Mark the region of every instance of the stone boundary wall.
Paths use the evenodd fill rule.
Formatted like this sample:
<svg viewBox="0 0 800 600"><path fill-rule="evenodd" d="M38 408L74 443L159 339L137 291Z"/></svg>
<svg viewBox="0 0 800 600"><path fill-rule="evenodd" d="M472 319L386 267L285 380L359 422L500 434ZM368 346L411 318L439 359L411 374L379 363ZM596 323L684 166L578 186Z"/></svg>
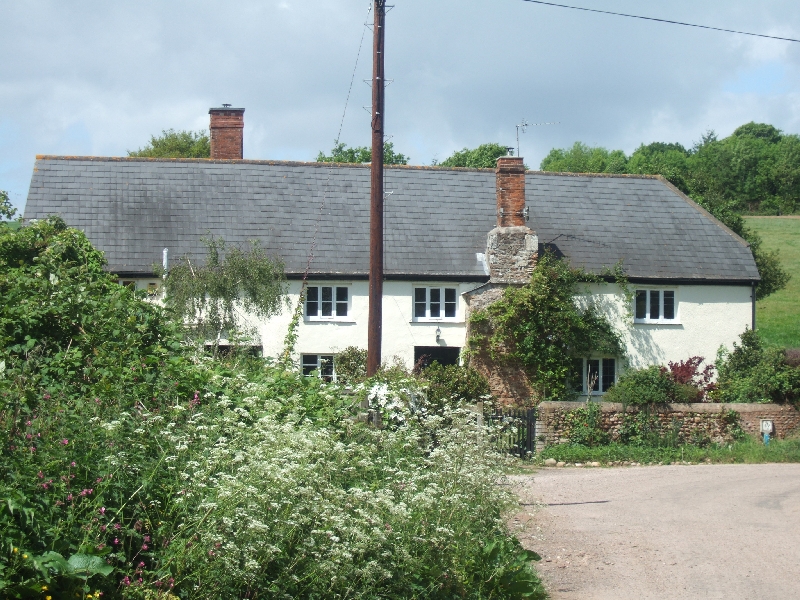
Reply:
<svg viewBox="0 0 800 600"><path fill-rule="evenodd" d="M734 411L740 415L739 425L748 434L755 437L760 436L762 419L772 420L774 424L773 437L782 438L800 429L800 411L789 405L768 404L704 403L670 404L657 406L654 410L662 424L669 426L674 420L682 422L681 434L688 438L694 433L706 436L715 442L722 443L730 440L727 423L723 415L728 411ZM536 450L539 451L547 445L563 443L568 441L564 420L566 414L578 408L587 406L585 402L543 402L539 404L536 426ZM601 428L611 434L612 439L618 435L624 412L624 405L617 403L597 402L601 409ZM627 406L628 413L638 412L638 407Z"/></svg>

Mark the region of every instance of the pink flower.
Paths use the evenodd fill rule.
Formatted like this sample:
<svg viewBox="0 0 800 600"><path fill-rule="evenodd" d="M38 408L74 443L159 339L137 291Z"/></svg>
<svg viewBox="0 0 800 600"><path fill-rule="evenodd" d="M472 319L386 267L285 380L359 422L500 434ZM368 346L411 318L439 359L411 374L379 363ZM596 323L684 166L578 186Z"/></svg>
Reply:
<svg viewBox="0 0 800 600"><path fill-rule="evenodd" d="M148 535L147 535L143 538L145 542L150 542L151 540L150 536Z"/></svg>
<svg viewBox="0 0 800 600"><path fill-rule="evenodd" d="M44 476L42 471L39 471L37 475L39 478L43 478Z"/></svg>
<svg viewBox="0 0 800 600"><path fill-rule="evenodd" d="M62 445L67 445L69 443L68 440L69 439L64 439L61 441Z"/></svg>
<svg viewBox="0 0 800 600"><path fill-rule="evenodd" d="M122 581L122 584L126 586L130 586L131 584L130 578L127 576L125 576Z"/></svg>
<svg viewBox="0 0 800 600"><path fill-rule="evenodd" d="M48 394L45 394L44 397L44 399L49 399L52 397Z"/></svg>
<svg viewBox="0 0 800 600"><path fill-rule="evenodd" d="M99 510L99 513L102 515L104 515L106 511L105 507L101 507Z"/></svg>
<svg viewBox="0 0 800 600"><path fill-rule="evenodd" d="M72 501L73 497L73 495L72 494L68 494L67 499L67 501Z"/></svg>
<svg viewBox="0 0 800 600"><path fill-rule="evenodd" d="M97 547L98 550L102 550L105 546L105 544L100 543Z"/></svg>
<svg viewBox="0 0 800 600"><path fill-rule="evenodd" d="M100 528L101 531L104 532L108 529L107 528L106 525L101 525Z"/></svg>
<svg viewBox="0 0 800 600"><path fill-rule="evenodd" d="M35 452L36 450L36 448L34 447L30 447L30 452Z"/></svg>
<svg viewBox="0 0 800 600"><path fill-rule="evenodd" d="M146 544L142 544L142 550L144 551L148 550L148 545Z"/></svg>
<svg viewBox="0 0 800 600"><path fill-rule="evenodd" d="M70 467L75 468L77 466L75 461L73 461L72 463L71 461Z"/></svg>
<svg viewBox="0 0 800 600"><path fill-rule="evenodd" d="M138 565L139 568L140 566L140 568L145 566L145 564L142 560Z"/></svg>
<svg viewBox="0 0 800 600"><path fill-rule="evenodd" d="M118 545L120 543L118 539L118 538L115 537L113 541L114 546L115 545Z"/></svg>
<svg viewBox="0 0 800 600"><path fill-rule="evenodd" d="M26 423L26 426L30 427L32 424L32 423L29 419Z"/></svg>
<svg viewBox="0 0 800 600"><path fill-rule="evenodd" d="M121 524L119 523L117 523L114 525L115 529L119 530L121 528Z"/></svg>

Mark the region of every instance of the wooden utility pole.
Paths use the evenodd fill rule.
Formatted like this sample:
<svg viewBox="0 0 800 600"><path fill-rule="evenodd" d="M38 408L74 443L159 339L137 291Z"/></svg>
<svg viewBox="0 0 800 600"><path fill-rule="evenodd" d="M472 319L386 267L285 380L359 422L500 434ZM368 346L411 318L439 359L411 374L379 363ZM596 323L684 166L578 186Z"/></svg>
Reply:
<svg viewBox="0 0 800 600"><path fill-rule="evenodd" d="M384 97L385 91L384 64L385 0L374 0L373 57L372 100L372 137L370 215L370 257L369 290L368 345L367 376L374 376L381 366L383 274L383 251L384 221L383 217L384 191L383 181L384 173Z"/></svg>

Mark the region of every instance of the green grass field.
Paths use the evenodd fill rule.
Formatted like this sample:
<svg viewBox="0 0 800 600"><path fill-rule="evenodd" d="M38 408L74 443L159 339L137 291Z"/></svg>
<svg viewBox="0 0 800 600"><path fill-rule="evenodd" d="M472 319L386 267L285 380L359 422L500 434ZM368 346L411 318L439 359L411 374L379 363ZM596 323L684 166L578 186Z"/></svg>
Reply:
<svg viewBox="0 0 800 600"><path fill-rule="evenodd" d="M757 303L757 328L768 345L795 348L800 347L800 216L791 217L746 217L746 224L763 237L764 248L771 250L778 248L782 265L793 277L786 288L773 294Z"/></svg>

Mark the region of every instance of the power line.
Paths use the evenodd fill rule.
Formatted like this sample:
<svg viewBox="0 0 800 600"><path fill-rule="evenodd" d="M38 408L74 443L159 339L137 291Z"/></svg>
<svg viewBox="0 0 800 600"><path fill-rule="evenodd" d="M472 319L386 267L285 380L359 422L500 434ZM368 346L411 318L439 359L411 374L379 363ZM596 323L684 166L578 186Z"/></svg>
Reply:
<svg viewBox="0 0 800 600"><path fill-rule="evenodd" d="M784 41L800 43L800 39L788 38L755 33L689 23L665 19L601 10L582 7L559 4L540 0L523 0L521 1L537 4L583 11L638 19L678 25L718 31Z"/></svg>

